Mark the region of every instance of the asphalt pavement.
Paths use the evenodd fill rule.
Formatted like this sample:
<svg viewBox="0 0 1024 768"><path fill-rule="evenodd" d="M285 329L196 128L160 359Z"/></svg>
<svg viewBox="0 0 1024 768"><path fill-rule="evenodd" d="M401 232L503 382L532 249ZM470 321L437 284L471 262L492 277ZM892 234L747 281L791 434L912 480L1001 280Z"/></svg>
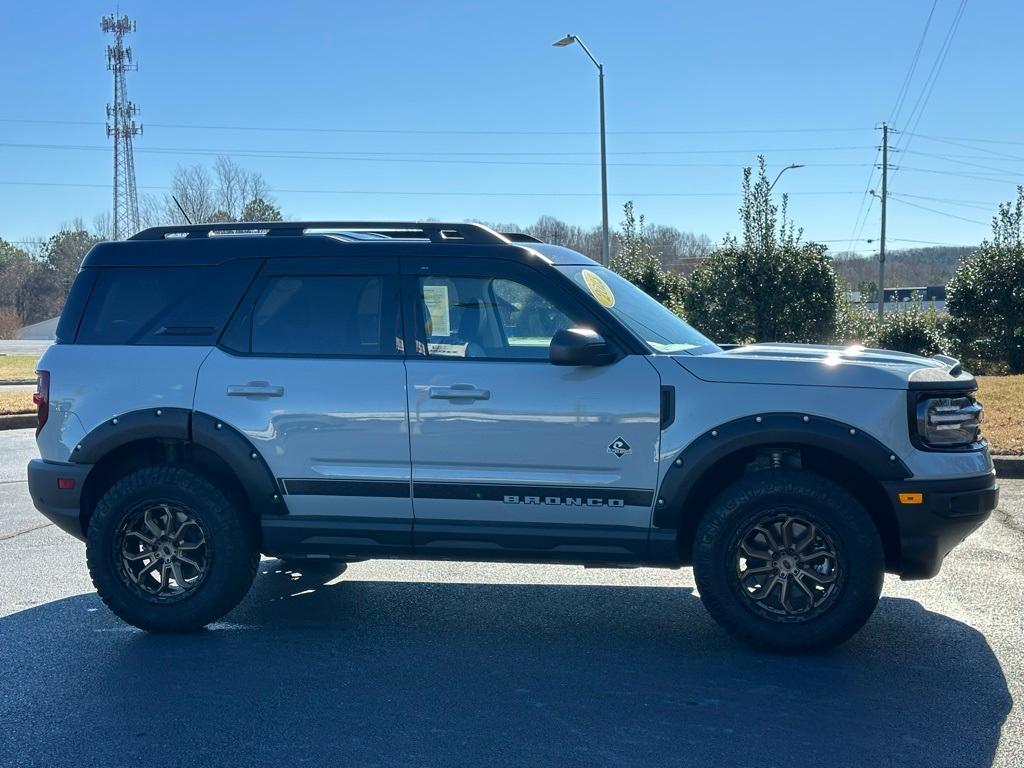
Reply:
<svg viewBox="0 0 1024 768"><path fill-rule="evenodd" d="M373 561L300 572L267 558L249 596L235 611L208 631L186 636L153 636L126 626L108 612L93 592L84 561L84 546L49 524L30 506L23 468L35 451L31 429L0 433L0 766L261 766L781 766L1024 766L1024 718L1012 702L1024 696L1024 629L1020 587L1024 562L1024 481L1005 481L1001 508L984 527L949 557L939 578L922 583L887 578L883 599L868 625L848 644L824 655L799 657L755 653L723 633L700 607L690 570L591 570L575 567Z"/></svg>

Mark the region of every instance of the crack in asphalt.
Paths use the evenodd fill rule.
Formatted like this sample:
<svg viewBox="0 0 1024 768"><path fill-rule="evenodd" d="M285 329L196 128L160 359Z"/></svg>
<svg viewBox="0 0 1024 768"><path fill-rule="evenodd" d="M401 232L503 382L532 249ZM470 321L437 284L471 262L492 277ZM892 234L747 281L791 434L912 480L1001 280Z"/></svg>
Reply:
<svg viewBox="0 0 1024 768"><path fill-rule="evenodd" d="M0 541L6 541L28 533L42 529L54 525L53 523L44 523L31 528L20 531L10 534L0 536Z"/></svg>
<svg viewBox="0 0 1024 768"><path fill-rule="evenodd" d="M998 507L995 511L995 517L1004 525L1019 534L1024 534L1024 520Z"/></svg>

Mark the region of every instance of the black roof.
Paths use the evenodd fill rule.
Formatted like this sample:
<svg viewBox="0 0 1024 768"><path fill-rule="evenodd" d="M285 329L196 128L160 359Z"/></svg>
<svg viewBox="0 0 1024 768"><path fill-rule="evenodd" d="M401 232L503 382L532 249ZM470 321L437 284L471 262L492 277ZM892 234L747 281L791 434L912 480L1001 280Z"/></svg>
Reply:
<svg viewBox="0 0 1024 768"><path fill-rule="evenodd" d="M115 266L191 266L214 265L245 258L336 257L424 256L426 248L431 256L456 257L484 256L534 262L539 259L549 263L594 265L592 260L570 249L500 234L482 225L470 223L305 221L299 222L217 223L155 227L144 230L125 241L99 243L90 250L83 263L84 267Z"/></svg>

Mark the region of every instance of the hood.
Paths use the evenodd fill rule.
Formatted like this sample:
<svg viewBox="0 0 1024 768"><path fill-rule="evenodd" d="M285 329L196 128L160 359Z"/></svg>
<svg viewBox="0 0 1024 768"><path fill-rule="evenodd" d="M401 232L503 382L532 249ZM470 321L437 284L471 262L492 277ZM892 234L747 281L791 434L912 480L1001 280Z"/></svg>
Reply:
<svg viewBox="0 0 1024 768"><path fill-rule="evenodd" d="M675 356L676 361L689 372L701 379L713 382L898 389L956 388L973 389L975 385L973 375L962 371L960 363L952 358L940 355L928 358L906 353L867 348L857 345L844 347L822 345L767 343L749 345L703 355Z"/></svg>

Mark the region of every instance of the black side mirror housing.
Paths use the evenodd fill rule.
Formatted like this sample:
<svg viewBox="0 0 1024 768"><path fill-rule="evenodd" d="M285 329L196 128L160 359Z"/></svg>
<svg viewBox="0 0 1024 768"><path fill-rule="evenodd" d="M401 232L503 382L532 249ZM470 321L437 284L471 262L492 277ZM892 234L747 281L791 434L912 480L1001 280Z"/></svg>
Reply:
<svg viewBox="0 0 1024 768"><path fill-rule="evenodd" d="M564 366L602 366L615 362L618 356L605 339L594 330L585 328L559 329L554 335L549 345L549 359L552 364Z"/></svg>

